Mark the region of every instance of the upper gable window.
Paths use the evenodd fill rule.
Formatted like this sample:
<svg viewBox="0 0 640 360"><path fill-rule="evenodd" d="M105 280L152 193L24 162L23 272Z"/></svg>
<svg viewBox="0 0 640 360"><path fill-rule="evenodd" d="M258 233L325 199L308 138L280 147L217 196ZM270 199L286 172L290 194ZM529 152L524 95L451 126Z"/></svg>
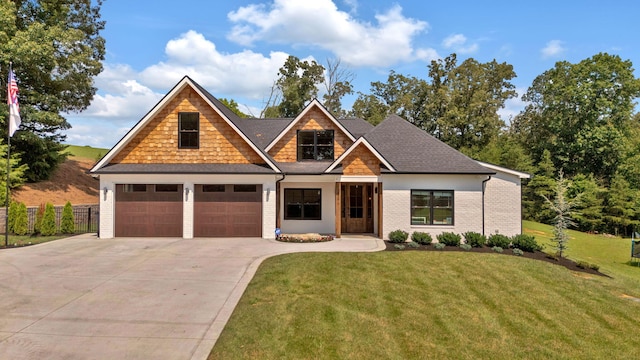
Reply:
<svg viewBox="0 0 640 360"><path fill-rule="evenodd" d="M308 160L316 160L318 161L327 160L334 161L334 130L300 130L297 134L297 161Z"/></svg>
<svg viewBox="0 0 640 360"><path fill-rule="evenodd" d="M195 112L181 112L178 114L179 122L178 132L179 142L178 147L181 149L199 149L199 113Z"/></svg>

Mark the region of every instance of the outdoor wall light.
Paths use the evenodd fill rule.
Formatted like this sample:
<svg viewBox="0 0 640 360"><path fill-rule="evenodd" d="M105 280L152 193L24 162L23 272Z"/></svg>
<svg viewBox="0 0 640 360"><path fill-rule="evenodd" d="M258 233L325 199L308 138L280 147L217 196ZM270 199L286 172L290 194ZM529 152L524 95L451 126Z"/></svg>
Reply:
<svg viewBox="0 0 640 360"><path fill-rule="evenodd" d="M266 200L268 203L269 199L269 198L271 190L269 187L265 190L267 190L266 193Z"/></svg>
<svg viewBox="0 0 640 360"><path fill-rule="evenodd" d="M104 198L105 202L107 199L108 189L109 188L105 187L103 188Z"/></svg>
<svg viewBox="0 0 640 360"><path fill-rule="evenodd" d="M185 190L185 200L188 201L188 197L191 190L189 189L191 188L185 187L184 192Z"/></svg>

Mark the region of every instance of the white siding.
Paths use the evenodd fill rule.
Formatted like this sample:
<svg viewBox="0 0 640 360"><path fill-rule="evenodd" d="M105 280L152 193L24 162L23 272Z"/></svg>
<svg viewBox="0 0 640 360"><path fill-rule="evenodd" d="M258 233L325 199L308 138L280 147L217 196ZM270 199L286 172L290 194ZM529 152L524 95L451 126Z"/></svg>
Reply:
<svg viewBox="0 0 640 360"><path fill-rule="evenodd" d="M486 184L485 193L485 232L487 236L496 233L511 236L521 233L522 216L521 209L521 181L518 176L498 171Z"/></svg>
<svg viewBox="0 0 640 360"><path fill-rule="evenodd" d="M114 195L115 184L137 184L172 183L183 184L184 189L189 189L189 193L183 192L184 205L183 210L183 238L193 238L193 210L194 184L261 184L263 189L262 228L263 238L275 239L276 215L276 204L275 187L276 175L195 175L173 174L144 175L140 174L128 175L116 175L100 174L100 238L114 238L115 220L115 202ZM104 188L108 188L107 195L104 194Z"/></svg>
<svg viewBox="0 0 640 360"><path fill-rule="evenodd" d="M389 232L399 229L411 233L418 231L430 233L434 237L443 232L454 232L459 234L469 231L482 232L482 182L487 176L470 175L383 175L383 227L381 237L387 240ZM411 189L436 190L454 190L454 225L411 225L410 207L411 203Z"/></svg>
<svg viewBox="0 0 640 360"><path fill-rule="evenodd" d="M322 233L335 234L335 182L281 182L281 227L282 233L296 234L299 233ZM298 188L321 189L321 220L285 220L284 216L286 204L284 202L284 190L290 188Z"/></svg>

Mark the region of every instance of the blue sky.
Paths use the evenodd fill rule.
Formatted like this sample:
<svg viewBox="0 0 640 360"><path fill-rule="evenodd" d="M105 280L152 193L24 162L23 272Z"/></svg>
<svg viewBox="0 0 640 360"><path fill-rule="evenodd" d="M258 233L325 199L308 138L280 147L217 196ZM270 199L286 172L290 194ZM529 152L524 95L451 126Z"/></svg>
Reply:
<svg viewBox="0 0 640 360"><path fill-rule="evenodd" d="M105 70L96 78L97 94L89 108L81 113L67 115L73 128L67 131L67 143L110 148L184 75L188 75L206 88L215 96L236 99L244 112L259 112L279 69L288 55L325 63L327 58L339 58L355 75L354 90L368 93L371 81L385 81L390 70L426 79L427 66L432 59L443 58L455 51L460 62L469 57L484 62L494 60L512 64L517 75L513 82L521 97L536 76L553 67L555 62L563 60L575 63L601 52L616 54L640 67L639 25L640 3L629 0L610 2L588 0L577 2L543 0L534 2L492 1L490 6L478 1L396 1L332 0L174 1L138 1L108 0L102 5L102 16L107 26L102 34L106 40ZM523 108L524 104L517 98L508 102L501 114L506 120ZM355 95L344 100L347 107L354 101Z"/></svg>

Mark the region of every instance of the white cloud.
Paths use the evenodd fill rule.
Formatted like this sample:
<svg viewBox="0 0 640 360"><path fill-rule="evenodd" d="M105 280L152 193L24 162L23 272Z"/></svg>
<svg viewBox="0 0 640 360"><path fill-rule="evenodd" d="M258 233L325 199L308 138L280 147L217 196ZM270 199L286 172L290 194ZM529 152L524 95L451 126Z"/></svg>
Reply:
<svg viewBox="0 0 640 360"><path fill-rule="evenodd" d="M228 13L228 19L235 24L227 37L232 41L248 46L257 41L265 41L298 45L315 46L332 52L347 64L354 66L389 66L402 61L409 61L417 59L431 60L423 56L435 53L434 49L415 49L412 43L416 35L427 30L428 26L426 22L402 16L402 8L398 5L393 6L387 12L375 15L376 25L358 20L347 13L339 10L331 0L300 1L296 0L276 0L269 8L264 4L252 4Z"/></svg>
<svg viewBox="0 0 640 360"><path fill-rule="evenodd" d="M558 56L565 52L566 49L563 46L563 42L559 40L550 40L542 50L541 48L541 53L543 58L557 57Z"/></svg>
<svg viewBox="0 0 640 360"><path fill-rule="evenodd" d="M452 34L444 39L442 42L442 46L446 49L453 49L456 53L463 54L468 54L476 52L480 46L476 43L468 44L466 36L462 34Z"/></svg>

